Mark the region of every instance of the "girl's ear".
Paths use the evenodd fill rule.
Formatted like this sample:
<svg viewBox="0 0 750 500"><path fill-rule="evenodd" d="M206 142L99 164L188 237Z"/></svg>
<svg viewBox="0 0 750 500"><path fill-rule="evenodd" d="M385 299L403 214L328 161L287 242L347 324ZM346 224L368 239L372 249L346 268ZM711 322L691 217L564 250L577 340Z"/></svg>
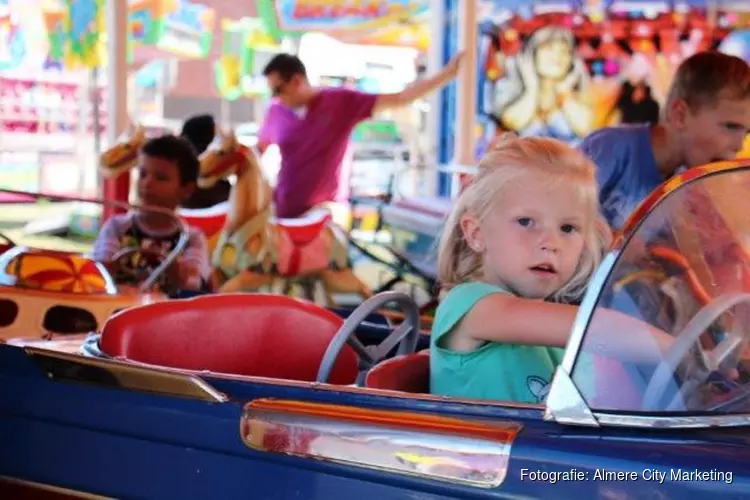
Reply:
<svg viewBox="0 0 750 500"><path fill-rule="evenodd" d="M485 245L480 225L478 219L472 215L466 214L460 218L460 227L469 248L478 253L483 252L485 248Z"/></svg>

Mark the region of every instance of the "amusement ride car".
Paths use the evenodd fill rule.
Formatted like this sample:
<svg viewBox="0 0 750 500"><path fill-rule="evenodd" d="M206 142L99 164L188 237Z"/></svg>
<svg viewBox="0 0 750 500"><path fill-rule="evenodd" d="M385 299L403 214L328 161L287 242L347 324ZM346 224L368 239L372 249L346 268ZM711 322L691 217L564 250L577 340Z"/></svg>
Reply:
<svg viewBox="0 0 750 500"><path fill-rule="evenodd" d="M538 393L538 404L452 398L429 394L429 354L416 351L418 310L408 297L393 291L367 299L346 321L317 305L284 296L257 294L212 295L130 308L113 315L93 337L87 354L70 354L42 348L0 345L0 479L0 492L54 488L62 494L122 498L284 498L329 499L333 496L394 499L483 498L747 498L750 494L750 439L750 373L746 348L750 339L747 202L750 198L750 161L736 161L700 167L672 178L643 202L594 275L570 335L564 358L550 382L534 376L526 382ZM389 300L405 308L405 323L384 335L381 344L364 348L357 338L357 323ZM669 344L642 343L653 358L636 360L611 348L636 335L647 340L657 328L669 336ZM611 309L645 326L595 332L598 318ZM706 294L696 297L695 279ZM514 376L498 366L498 377Z"/></svg>

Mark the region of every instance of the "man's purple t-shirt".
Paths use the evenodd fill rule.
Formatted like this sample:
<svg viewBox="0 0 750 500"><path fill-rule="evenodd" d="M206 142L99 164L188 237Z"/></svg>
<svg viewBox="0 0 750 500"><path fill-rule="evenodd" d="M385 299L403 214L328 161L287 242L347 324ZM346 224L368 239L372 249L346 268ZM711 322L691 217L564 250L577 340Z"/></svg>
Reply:
<svg viewBox="0 0 750 500"><path fill-rule="evenodd" d="M357 124L371 116L377 96L344 88L320 89L302 117L276 100L268 109L259 137L261 143L278 145L281 155L281 164L274 196L276 217L298 217L317 204L328 201L347 201L349 196L349 180L351 173L351 151L347 151L351 134Z"/></svg>

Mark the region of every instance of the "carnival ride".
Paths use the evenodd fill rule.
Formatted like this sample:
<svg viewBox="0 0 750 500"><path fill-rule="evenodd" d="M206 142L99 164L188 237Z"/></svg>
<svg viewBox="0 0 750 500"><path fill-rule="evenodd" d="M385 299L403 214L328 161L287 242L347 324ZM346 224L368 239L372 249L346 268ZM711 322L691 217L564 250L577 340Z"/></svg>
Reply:
<svg viewBox="0 0 750 500"><path fill-rule="evenodd" d="M371 294L370 289L351 271L350 248L393 271L393 276L377 289L384 292L400 282L414 283L413 276L430 295L425 311L434 306L437 297L434 267L434 246L443 219L451 207L450 201L433 198L418 199L402 196L394 187L398 182L392 181L380 192L374 194L357 192L353 202L353 212L366 203L374 206L377 213L374 231L387 231L390 235L390 243L382 243L360 242L334 223L333 219L347 209L327 204L298 219L277 219L271 216L271 189L253 150L239 143L233 133L221 132L219 144L202 155L199 187L209 187L219 180L233 176L236 180L228 203L209 209L189 210L181 209L179 213L183 221L204 231L208 240L215 269L213 283L217 291L282 290L287 294L293 286L299 286L306 298L320 301L330 307L336 305L334 294L352 294L365 298ZM118 175L134 167L138 149L146 142L142 126L131 126L118 142L100 156L105 177ZM393 176L403 175L407 168L394 170ZM440 171L456 173L449 168Z"/></svg>
<svg viewBox="0 0 750 500"><path fill-rule="evenodd" d="M113 261L139 260L149 264L143 272L133 276L135 285L117 284L104 263L94 261L88 254L17 245L7 237L3 237L5 242L0 247L0 303L2 310L0 317L0 342L25 341L32 339L49 339L64 336L79 344L82 339L81 335L101 327L109 316L120 310L136 305L165 300L169 297L161 287L160 281L166 271L182 252L188 241L185 224L176 219L180 234L174 249L164 256L136 248L123 248L113 257ZM78 197L46 196L30 193L2 190L14 195L43 198L69 202L85 201ZM131 206L115 202L103 202L113 204L122 209L159 211L155 208Z"/></svg>
<svg viewBox="0 0 750 500"><path fill-rule="evenodd" d="M393 291L367 299L346 321L316 305L288 297L263 294L220 294L135 307L116 313L87 343L86 355L0 344L0 434L5 452L0 455L0 489L10 484L30 492L52 485L71 495L84 493L117 498L291 498L328 499L331 491L370 498L502 498L597 497L608 491L629 497L693 497L740 498L750 494L750 467L745 429L722 428L750 426L749 373L745 351L749 343L747 219L742 217L750 189L750 162L735 161L694 169L668 181L641 205L593 277L571 332L563 361L551 381L533 380L540 392L538 404L459 399L429 394L429 355L418 350L418 309L409 297ZM389 300L405 309L406 322L396 329L383 332L378 346L365 347L358 339L358 323ZM606 339L591 331L597 317L610 309L644 324L644 329L606 329ZM644 336L647 357L632 361L632 349L601 351L602 343L615 345L624 337ZM708 297L696 298L689 274L663 259L665 247L694 271ZM665 350L647 342L655 327L672 337ZM637 480L626 481L601 471L619 471ZM551 480L531 480L543 470ZM75 448L76 460L61 460Z"/></svg>

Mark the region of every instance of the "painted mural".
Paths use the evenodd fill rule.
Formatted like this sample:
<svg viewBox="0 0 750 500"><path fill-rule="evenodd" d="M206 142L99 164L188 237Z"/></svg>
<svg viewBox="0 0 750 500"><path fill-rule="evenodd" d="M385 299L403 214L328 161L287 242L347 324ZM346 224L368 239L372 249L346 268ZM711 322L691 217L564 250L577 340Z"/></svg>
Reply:
<svg viewBox="0 0 750 500"><path fill-rule="evenodd" d="M684 58L700 50L716 49L734 53L748 59L750 36L742 29L750 26L750 3L726 6L727 10L706 8L705 0L677 0L669 2L618 0L567 0L522 2L506 0L480 0L480 46L477 156L481 155L487 145L500 131L515 131L522 135L546 135L575 144L595 129L619 123L647 123L657 121L665 95L675 69Z"/></svg>

